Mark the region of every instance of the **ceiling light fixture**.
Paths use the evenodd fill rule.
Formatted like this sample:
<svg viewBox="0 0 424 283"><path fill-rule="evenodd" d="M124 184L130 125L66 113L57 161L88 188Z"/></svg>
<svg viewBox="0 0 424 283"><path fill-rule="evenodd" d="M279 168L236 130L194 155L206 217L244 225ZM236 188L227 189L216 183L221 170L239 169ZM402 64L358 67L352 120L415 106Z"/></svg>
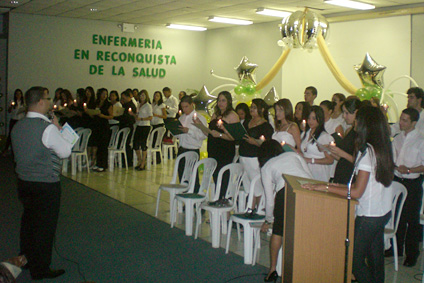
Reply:
<svg viewBox="0 0 424 283"><path fill-rule="evenodd" d="M250 25L254 23L252 21L226 18L212 16L208 18L209 21L223 23L239 25Z"/></svg>
<svg viewBox="0 0 424 283"><path fill-rule="evenodd" d="M325 3L333 5L345 7L355 9L362 10L366 10L375 9L375 6L373 5L359 2L347 0L326 0Z"/></svg>
<svg viewBox="0 0 424 283"><path fill-rule="evenodd" d="M290 15L291 13L291 12L275 10L263 8L258 8L256 11L257 15L258 14L269 16L272 16L282 18L284 18Z"/></svg>
<svg viewBox="0 0 424 283"><path fill-rule="evenodd" d="M208 29L204 27L192 26L183 25L173 24L167 24L166 26L167 28L178 29L184 30L199 31L204 31Z"/></svg>
<svg viewBox="0 0 424 283"><path fill-rule="evenodd" d="M19 4L19 1L10 1L11 4Z"/></svg>
<svg viewBox="0 0 424 283"><path fill-rule="evenodd" d="M96 12L99 10L96 8L90 8L90 11L92 12Z"/></svg>

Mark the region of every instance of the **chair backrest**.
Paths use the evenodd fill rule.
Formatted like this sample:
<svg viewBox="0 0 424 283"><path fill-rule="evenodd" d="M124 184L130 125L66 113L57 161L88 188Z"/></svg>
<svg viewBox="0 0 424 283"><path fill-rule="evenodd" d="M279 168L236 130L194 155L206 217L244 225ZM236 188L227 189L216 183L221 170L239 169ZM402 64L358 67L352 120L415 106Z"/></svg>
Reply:
<svg viewBox="0 0 424 283"><path fill-rule="evenodd" d="M228 185L225 196L225 199L232 199L234 205L235 205L241 183L244 170L242 165L238 163L231 163L221 168L219 172L217 180L216 188L213 201L215 201L219 199L221 189L223 176L226 171L229 171L229 180Z"/></svg>
<svg viewBox="0 0 424 283"><path fill-rule="evenodd" d="M164 127L160 127L156 128L152 131L151 131L147 140L147 147L150 149L159 149L161 146L162 140L166 130ZM154 145L153 142L153 138L156 134L157 136L155 143Z"/></svg>
<svg viewBox="0 0 424 283"><path fill-rule="evenodd" d="M207 195L212 181L212 177L217 165L217 161L213 158L205 158L196 162L193 168L191 176L189 183L189 188L188 193L193 193L195 188L197 174L196 174L200 166L203 165L203 173L200 185L199 191L199 195Z"/></svg>
<svg viewBox="0 0 424 283"><path fill-rule="evenodd" d="M110 149L120 150L124 150L126 147L126 142L128 138L130 132L130 128L128 127L126 127L118 131L116 135L113 143Z"/></svg>
<svg viewBox="0 0 424 283"><path fill-rule="evenodd" d="M115 140L116 135L119 129L119 126L117 125L115 125L110 127L111 133L109 144L108 148L109 147L112 147Z"/></svg>
<svg viewBox="0 0 424 283"><path fill-rule="evenodd" d="M85 128L78 131L78 135L80 136L79 140L75 144L72 150L74 152L83 152L86 150L88 143L90 137L92 132L91 129L87 128Z"/></svg>
<svg viewBox="0 0 424 283"><path fill-rule="evenodd" d="M178 155L178 156L175 161L173 172L173 176L171 182L171 184L175 184L177 183L178 175L178 169L180 165L181 160L183 159L185 160L184 169L182 177L180 181L180 184L188 184L190 179L193 168L195 164L199 159L199 154L198 156L197 152L192 151L188 151Z"/></svg>
<svg viewBox="0 0 424 283"><path fill-rule="evenodd" d="M255 188L261 181L261 174L258 174L251 180L250 185L250 186L248 198L246 209L246 213L250 207L251 210L253 203L253 201L255 197L254 192L255 192ZM257 207L257 214L264 215L265 213L264 208L265 210L265 195L263 195L260 199L260 201Z"/></svg>
<svg viewBox="0 0 424 283"><path fill-rule="evenodd" d="M394 231L394 233L396 233L400 218L404 203L406 199L407 195L407 190L403 184L394 181L391 186L392 192L393 190L393 195L391 213L391 218L387 224L386 223L386 228L395 230Z"/></svg>

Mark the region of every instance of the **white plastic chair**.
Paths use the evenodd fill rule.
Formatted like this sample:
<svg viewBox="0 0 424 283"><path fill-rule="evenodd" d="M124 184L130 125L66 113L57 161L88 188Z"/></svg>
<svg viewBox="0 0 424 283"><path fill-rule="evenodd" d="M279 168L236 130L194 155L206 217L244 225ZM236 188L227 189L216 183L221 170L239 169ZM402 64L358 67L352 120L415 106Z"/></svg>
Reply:
<svg viewBox="0 0 424 283"><path fill-rule="evenodd" d="M122 155L124 156L126 169L128 170L128 166L126 152L126 143L130 132L130 128L126 127L118 131L116 135L113 143L111 147L108 148L109 172L113 172L114 171L115 159L115 157L117 157L118 163L119 168L122 168Z"/></svg>
<svg viewBox="0 0 424 283"><path fill-rule="evenodd" d="M197 161L193 169L190 180L189 185L189 190L185 193L177 194L174 200L173 209L171 212L172 218L171 228L176 221L177 209L177 201L184 203L185 207L185 230L187 236L191 236L193 232L193 225L194 209L198 206L203 202L208 200L209 190L211 183L213 174L215 170L217 165L217 161L212 158L204 158L204 159ZM201 180L200 187L198 193L194 193L196 181L197 174L198 168L203 164L203 175Z"/></svg>
<svg viewBox="0 0 424 283"><path fill-rule="evenodd" d="M80 172L82 171L82 167L83 157L85 157L85 159L87 167L87 172L90 173L90 170L88 164L89 164L87 152L87 148L88 142L92 132L91 129L85 128L87 129L82 129L77 132L80 137L76 144L74 146L72 150L71 157L71 167L72 165L71 171L72 175L76 175L76 168L78 164L78 171Z"/></svg>
<svg viewBox="0 0 424 283"><path fill-rule="evenodd" d="M168 154L170 160L173 160L173 157L174 151L176 155L178 151L178 143L179 143L178 139L174 136L173 135L172 142L173 143L167 142L162 142L162 148L163 158L164 164L167 164L168 160Z"/></svg>
<svg viewBox="0 0 424 283"><path fill-rule="evenodd" d="M109 143L108 148L112 147L117 133L119 129L119 126L117 125L115 125L110 127L111 133L110 139Z"/></svg>
<svg viewBox="0 0 424 283"><path fill-rule="evenodd" d="M196 223L196 227L195 238L197 239L199 229L201 222L201 209L208 211L211 218L210 220L212 236L212 248L219 248L220 244L221 226L221 217L222 219L222 230L223 234L226 234L227 226L227 213L232 211L235 209L237 200L238 193L240 186L243 173L243 168L242 164L232 163L223 167L218 174L216 189L212 202L218 201L222 184L223 174L228 170L230 175L227 190L225 196L227 203L219 206L214 205L210 202L204 203L196 209L196 216L199 218Z"/></svg>
<svg viewBox="0 0 424 283"><path fill-rule="evenodd" d="M395 271L398 271L398 251L396 235L397 230L402 211L404 203L406 199L407 195L407 190L404 185L398 182L393 181L391 186L393 193L392 205L391 214L391 218L385 227L384 232L384 238L386 242L389 239L391 239L393 244L392 244L394 256L394 263Z"/></svg>
<svg viewBox="0 0 424 283"><path fill-rule="evenodd" d="M158 189L156 209L155 213L155 217L157 217L159 208L160 197L161 191L165 191L169 192L170 196L170 222L172 227L173 220L172 216L173 206L173 201L177 193L181 193L187 191L193 168L195 164L198 160L199 156L196 152L192 151L188 151L179 155L176 160L174 165L172 181L168 184L161 184ZM185 159L184 171L179 184L177 183L178 179L178 168L182 159Z"/></svg>
<svg viewBox="0 0 424 283"><path fill-rule="evenodd" d="M253 222L258 225L264 223L265 219L264 206L265 203L264 198L265 200L264 194L261 198L261 200L258 206L257 214L255 214L249 218L246 215L253 203L254 196L254 192L256 184L261 181L261 175L257 174L251 182L247 208L241 213L233 214L230 218L228 224L228 228L226 249L226 253L228 253L229 249L233 221L234 222L242 225L244 230L244 264L252 264L256 259L252 257L254 248L254 235L255 229L251 227ZM238 235L240 241L240 232L238 228Z"/></svg>
<svg viewBox="0 0 424 283"><path fill-rule="evenodd" d="M150 132L147 142L147 169L151 169L152 158L155 166L156 166L156 153L159 152L159 155L162 160L162 153L161 146L162 140L166 130L164 127L159 127ZM157 137L155 143L154 145L153 143L153 138L157 133Z"/></svg>

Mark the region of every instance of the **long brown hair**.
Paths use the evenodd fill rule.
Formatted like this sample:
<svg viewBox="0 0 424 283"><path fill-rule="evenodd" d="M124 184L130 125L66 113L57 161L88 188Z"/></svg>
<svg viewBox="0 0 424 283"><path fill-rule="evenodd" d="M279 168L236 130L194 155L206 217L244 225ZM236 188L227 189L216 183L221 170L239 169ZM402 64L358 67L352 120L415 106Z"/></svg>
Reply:
<svg viewBox="0 0 424 283"><path fill-rule="evenodd" d="M289 99L279 99L274 105L274 109L276 114L276 109L277 106L283 109L284 111L285 116L285 120L289 122L294 122L294 120L293 109L292 104ZM277 120L277 118L275 114L274 121L276 130L277 129L279 129L281 125L281 121Z"/></svg>
<svg viewBox="0 0 424 283"><path fill-rule="evenodd" d="M394 171L395 165L394 165L392 149L390 138L389 126L385 117L379 108L368 106L366 106L359 109L356 116L356 122L357 124L356 129L357 135L355 143L355 151L357 155L360 150L364 151L368 143L373 147L375 154L377 164L376 169L376 180L380 183L387 187L391 184L394 177Z"/></svg>

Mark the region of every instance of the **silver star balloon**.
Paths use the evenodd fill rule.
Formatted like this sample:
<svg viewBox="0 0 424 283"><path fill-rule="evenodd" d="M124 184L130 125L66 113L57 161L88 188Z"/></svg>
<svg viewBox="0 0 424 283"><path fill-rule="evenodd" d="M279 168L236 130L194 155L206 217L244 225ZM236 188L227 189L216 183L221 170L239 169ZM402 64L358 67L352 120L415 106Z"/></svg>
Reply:
<svg viewBox="0 0 424 283"><path fill-rule="evenodd" d="M215 99L216 101L216 97L210 95L205 85L204 85L196 96L194 96L193 101L194 102L196 111L201 111L208 112L208 105L214 101Z"/></svg>
<svg viewBox="0 0 424 283"><path fill-rule="evenodd" d="M384 89L383 73L384 74L386 67L377 63L370 55L371 54L367 53L362 64L355 65L354 67L357 72L362 84L364 87L369 86L373 86L377 85Z"/></svg>
<svg viewBox="0 0 424 283"><path fill-rule="evenodd" d="M255 77L254 72L255 74L256 68L259 66L256 64L250 63L248 58L245 56L244 56L241 61L239 65L235 69L237 73L240 80L246 79L251 81L255 84L256 84Z"/></svg>
<svg viewBox="0 0 424 283"><path fill-rule="evenodd" d="M276 90L274 86L268 91L269 92L265 95L264 100L268 106L273 106L275 102L277 102L279 99L279 97Z"/></svg>

